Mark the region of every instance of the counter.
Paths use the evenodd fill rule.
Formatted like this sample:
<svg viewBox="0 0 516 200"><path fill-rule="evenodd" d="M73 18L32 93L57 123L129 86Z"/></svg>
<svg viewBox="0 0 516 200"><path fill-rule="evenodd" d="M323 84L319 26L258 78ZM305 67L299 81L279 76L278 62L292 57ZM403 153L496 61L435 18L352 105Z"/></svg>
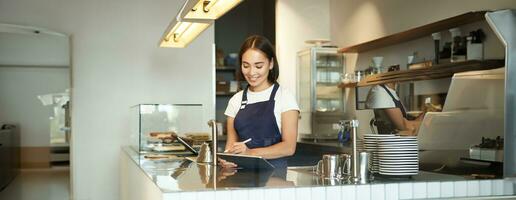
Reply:
<svg viewBox="0 0 516 200"><path fill-rule="evenodd" d="M239 171L235 173L220 170L209 165L197 164L188 158L180 157L173 159L155 161L143 159L138 153L129 148L123 148L121 155L120 185L121 199L214 199L236 199L240 200L251 199L339 199L407 199L422 198L491 196L514 195L516 180L508 179L478 180L468 180L464 177L421 171L418 175L411 178L398 179L386 178L377 178L369 184L359 185L350 184L344 181L321 179L313 174L311 167L290 167L284 171L275 171L270 173Z"/></svg>

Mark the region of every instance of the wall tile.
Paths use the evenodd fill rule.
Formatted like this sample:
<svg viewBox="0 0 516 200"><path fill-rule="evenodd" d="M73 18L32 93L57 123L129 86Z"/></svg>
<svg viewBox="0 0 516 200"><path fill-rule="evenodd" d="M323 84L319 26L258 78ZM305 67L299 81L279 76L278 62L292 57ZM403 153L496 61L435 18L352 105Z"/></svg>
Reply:
<svg viewBox="0 0 516 200"><path fill-rule="evenodd" d="M430 182L428 183L427 184L427 197L430 198L439 198L441 197L440 193L441 186L440 182Z"/></svg>
<svg viewBox="0 0 516 200"><path fill-rule="evenodd" d="M357 199L356 196L356 186L354 185L346 185L341 187L342 194L341 192L342 199L347 200L353 200Z"/></svg>
<svg viewBox="0 0 516 200"><path fill-rule="evenodd" d="M454 195L454 183L450 181L451 182L441 182L441 198L446 197L453 197Z"/></svg>
<svg viewBox="0 0 516 200"><path fill-rule="evenodd" d="M495 196L502 195L503 195L504 184L502 179L495 179L497 180L492 180L492 195L497 195Z"/></svg>
<svg viewBox="0 0 516 200"><path fill-rule="evenodd" d="M220 190L215 192L215 199L218 200L230 200L231 198L231 194L229 190Z"/></svg>
<svg viewBox="0 0 516 200"><path fill-rule="evenodd" d="M326 188L326 199L331 200L341 199L342 192L341 189L343 187L339 186L330 186Z"/></svg>
<svg viewBox="0 0 516 200"><path fill-rule="evenodd" d="M231 199L238 200L248 200L249 195L249 191L247 190L232 190L231 193Z"/></svg>
<svg viewBox="0 0 516 200"><path fill-rule="evenodd" d="M427 193L427 183L425 182L415 182L417 183L413 183L413 198L415 199L419 199L426 198L427 196L426 191Z"/></svg>
<svg viewBox="0 0 516 200"><path fill-rule="evenodd" d="M311 188L307 187L303 187L301 188L296 188L295 192L296 198L298 200L310 200L311 198Z"/></svg>
<svg viewBox="0 0 516 200"><path fill-rule="evenodd" d="M479 182L478 180L470 180L472 181L467 181L467 196L479 196L480 189Z"/></svg>
<svg viewBox="0 0 516 200"><path fill-rule="evenodd" d="M492 195L492 181L490 180L482 180L480 181L479 182L480 190L479 195L482 196L488 196Z"/></svg>
<svg viewBox="0 0 516 200"><path fill-rule="evenodd" d="M197 200L197 196L196 192L181 192L179 193L180 195L180 199L183 200Z"/></svg>
<svg viewBox="0 0 516 200"><path fill-rule="evenodd" d="M311 190L311 199L314 200L326 199L325 193L326 191L325 192L325 187L312 187Z"/></svg>
<svg viewBox="0 0 516 200"><path fill-rule="evenodd" d="M385 185L383 184L374 184L372 185L371 186L371 195L370 195L372 200L384 200L385 198Z"/></svg>
<svg viewBox="0 0 516 200"><path fill-rule="evenodd" d="M399 185L399 199L412 199L413 197L413 184L411 183L402 183L400 184Z"/></svg>
<svg viewBox="0 0 516 200"><path fill-rule="evenodd" d="M215 192L213 191L200 191L202 192L197 192L197 200L214 199L215 199Z"/></svg>
<svg viewBox="0 0 516 200"><path fill-rule="evenodd" d="M169 193L164 193L162 198L165 199L180 199L181 197L180 193L178 192L173 192Z"/></svg>
<svg viewBox="0 0 516 200"><path fill-rule="evenodd" d="M279 193L279 189L265 189L264 192L264 199L267 200L280 200L279 198L280 194Z"/></svg>
<svg viewBox="0 0 516 200"><path fill-rule="evenodd" d="M281 188L283 189L279 189L280 199L283 200L293 200L297 199L295 197L295 190L296 192L295 188Z"/></svg>
<svg viewBox="0 0 516 200"><path fill-rule="evenodd" d="M504 195L514 195L514 193L515 181L513 180L508 179L504 179L503 183L504 187L503 191Z"/></svg>
<svg viewBox="0 0 516 200"><path fill-rule="evenodd" d="M386 184L385 187L385 199L388 200L395 200L399 199L399 188L398 184Z"/></svg>
<svg viewBox="0 0 516 200"><path fill-rule="evenodd" d="M465 181L455 181L454 184L454 197L463 197L467 196L467 182Z"/></svg>
<svg viewBox="0 0 516 200"><path fill-rule="evenodd" d="M371 185L357 185L356 188L356 199L359 200L370 200L371 198Z"/></svg>
<svg viewBox="0 0 516 200"><path fill-rule="evenodd" d="M265 200L264 197L264 190L262 189L252 189L251 191L250 189L248 196L249 194L249 200ZM206 200L207 199L203 199L201 200ZM200 200L202 199L198 199Z"/></svg>

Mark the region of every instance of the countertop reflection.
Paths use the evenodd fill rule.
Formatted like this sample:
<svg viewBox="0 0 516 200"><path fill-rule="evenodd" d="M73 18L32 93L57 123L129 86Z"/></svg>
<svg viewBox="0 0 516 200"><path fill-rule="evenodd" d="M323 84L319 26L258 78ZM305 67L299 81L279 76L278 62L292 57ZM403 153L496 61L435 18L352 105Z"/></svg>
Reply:
<svg viewBox="0 0 516 200"><path fill-rule="evenodd" d="M146 159L130 148L123 148L124 151L160 189L163 193L170 192L215 190L260 188L308 187L313 187L350 184L347 180L327 179L321 178L313 173L312 167L290 167L282 169L276 169L268 171L262 171L246 169L226 169L206 164L193 162L194 158L183 157L161 160L150 160ZM399 182L434 181L452 181L465 180L463 176L458 176L421 171L418 175L407 178L389 178L375 177L370 184L380 183Z"/></svg>

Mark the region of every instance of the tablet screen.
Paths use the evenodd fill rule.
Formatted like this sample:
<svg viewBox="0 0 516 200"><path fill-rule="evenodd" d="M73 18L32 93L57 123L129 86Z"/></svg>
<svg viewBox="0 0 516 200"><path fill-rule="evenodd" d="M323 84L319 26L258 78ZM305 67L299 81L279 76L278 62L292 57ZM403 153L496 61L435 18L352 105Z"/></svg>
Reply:
<svg viewBox="0 0 516 200"><path fill-rule="evenodd" d="M235 163L238 167L238 168L249 169L274 169L274 166L265 159L261 157L257 156L244 155L238 154L218 153L217 154L218 157L227 161Z"/></svg>

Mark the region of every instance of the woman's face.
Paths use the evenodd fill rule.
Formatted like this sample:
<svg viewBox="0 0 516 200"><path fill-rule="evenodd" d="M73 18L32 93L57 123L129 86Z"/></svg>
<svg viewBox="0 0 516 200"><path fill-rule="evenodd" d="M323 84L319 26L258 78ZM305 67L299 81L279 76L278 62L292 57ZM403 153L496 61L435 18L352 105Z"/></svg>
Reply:
<svg viewBox="0 0 516 200"><path fill-rule="evenodd" d="M267 80L269 72L273 67L273 62L275 61L270 61L262 51L255 49L248 49L242 56L242 64L241 69L244 76L246 80L252 88L261 90L269 86L268 80Z"/></svg>

